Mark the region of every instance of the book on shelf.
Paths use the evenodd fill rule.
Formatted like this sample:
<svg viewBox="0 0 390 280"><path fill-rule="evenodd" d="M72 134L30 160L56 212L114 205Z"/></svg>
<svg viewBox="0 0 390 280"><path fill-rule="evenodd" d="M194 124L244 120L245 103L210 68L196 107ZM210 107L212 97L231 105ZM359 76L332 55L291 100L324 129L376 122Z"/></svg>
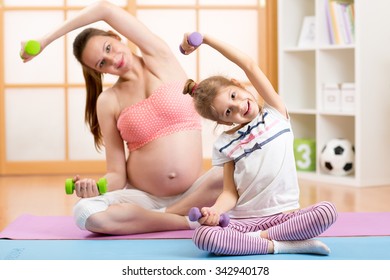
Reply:
<svg viewBox="0 0 390 280"><path fill-rule="evenodd" d="M336 44L343 45L354 44L355 41L354 18L355 13L354 8L354 0L325 0L325 8L327 24L329 36L329 40L330 44Z"/></svg>

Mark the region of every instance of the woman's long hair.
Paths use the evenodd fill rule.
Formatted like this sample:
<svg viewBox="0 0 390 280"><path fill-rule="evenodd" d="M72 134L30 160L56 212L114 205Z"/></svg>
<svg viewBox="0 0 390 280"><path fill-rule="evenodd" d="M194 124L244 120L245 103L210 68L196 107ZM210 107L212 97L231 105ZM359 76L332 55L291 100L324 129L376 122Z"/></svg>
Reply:
<svg viewBox="0 0 390 280"><path fill-rule="evenodd" d="M83 73L86 85L86 98L85 117L85 121L88 125L92 134L93 134L95 146L97 150L100 150L103 145L103 139L100 127L98 122L96 105L99 96L103 90L103 74L97 71L86 66L82 60L82 55L86 45L90 38L97 36L108 36L118 38L120 37L112 31L104 31L99 29L91 28L87 28L78 35L75 39L73 45L73 53L76 58L82 66Z"/></svg>

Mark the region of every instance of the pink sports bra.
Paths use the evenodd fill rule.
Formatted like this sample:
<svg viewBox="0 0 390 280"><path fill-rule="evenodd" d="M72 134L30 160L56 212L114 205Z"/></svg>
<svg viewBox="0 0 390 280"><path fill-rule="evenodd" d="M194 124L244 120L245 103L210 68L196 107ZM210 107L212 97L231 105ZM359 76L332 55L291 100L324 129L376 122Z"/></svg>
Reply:
<svg viewBox="0 0 390 280"><path fill-rule="evenodd" d="M188 95L183 95L182 92L184 86L184 82L171 82L160 86L146 99L141 101L122 110L117 122L117 126L122 138L127 144L130 151L134 151L157 138L181 131L186 130L201 130L201 119L197 112L195 111L192 98Z"/></svg>

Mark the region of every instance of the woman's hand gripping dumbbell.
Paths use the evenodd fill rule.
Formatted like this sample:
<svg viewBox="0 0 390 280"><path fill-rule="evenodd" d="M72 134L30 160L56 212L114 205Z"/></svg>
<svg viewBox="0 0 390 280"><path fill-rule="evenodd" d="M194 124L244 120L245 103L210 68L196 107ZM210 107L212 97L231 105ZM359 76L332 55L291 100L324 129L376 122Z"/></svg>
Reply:
<svg viewBox="0 0 390 280"><path fill-rule="evenodd" d="M66 194L70 195L74 193L75 189L75 182L72 178L68 178L65 182L65 190ZM105 178L100 178L98 182L96 183L99 193L99 194L103 194L107 192L107 184L108 186L107 179Z"/></svg>
<svg viewBox="0 0 390 280"><path fill-rule="evenodd" d="M41 52L42 48L41 44L39 41L35 40L29 40L26 42L22 42L22 48L20 51L20 58L25 62L29 61L30 60Z"/></svg>

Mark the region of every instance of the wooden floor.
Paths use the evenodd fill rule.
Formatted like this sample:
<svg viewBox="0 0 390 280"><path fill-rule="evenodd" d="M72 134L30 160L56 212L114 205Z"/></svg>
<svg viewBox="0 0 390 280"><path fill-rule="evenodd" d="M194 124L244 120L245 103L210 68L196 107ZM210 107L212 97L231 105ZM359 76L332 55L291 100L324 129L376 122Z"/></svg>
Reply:
<svg viewBox="0 0 390 280"><path fill-rule="evenodd" d="M8 224L22 214L41 215L55 216L58 215L71 215L73 205L79 199L74 195L66 195L64 189L64 182L66 178L62 176L0 176L0 231L4 229ZM336 206L339 212L390 212L390 186L358 188L343 186L327 185L323 183L319 183L301 180L301 208L319 201L326 200L333 202ZM94 174L91 178L99 178L101 174Z"/></svg>

